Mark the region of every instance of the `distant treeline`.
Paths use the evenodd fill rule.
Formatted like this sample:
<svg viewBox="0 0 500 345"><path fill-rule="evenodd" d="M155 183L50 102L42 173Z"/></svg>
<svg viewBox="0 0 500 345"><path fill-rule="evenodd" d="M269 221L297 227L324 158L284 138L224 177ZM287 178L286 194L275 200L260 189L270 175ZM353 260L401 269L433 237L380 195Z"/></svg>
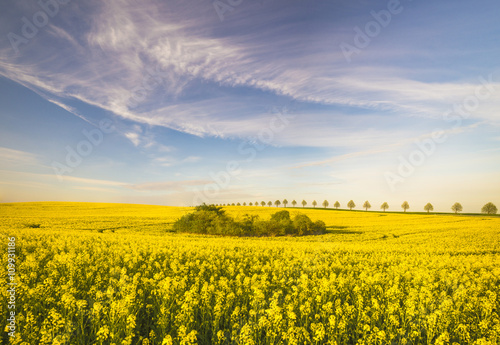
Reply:
<svg viewBox="0 0 500 345"><path fill-rule="evenodd" d="M313 222L306 214L298 214L292 219L288 211L285 210L277 212L271 216L271 220L261 220L258 215L250 215L246 214L240 219L235 219L227 215L222 208L214 205L203 205L196 207L194 212L184 215L173 224L173 230L177 232L186 232L202 234L241 236L283 236L287 235L294 236L322 234L326 232L326 226L324 222L320 220Z"/></svg>
<svg viewBox="0 0 500 345"><path fill-rule="evenodd" d="M482 213L491 214L496 214L498 210L496 206L491 202L489 202L483 206L481 210ZM463 212L463 208L460 203L456 202L451 206L451 210L455 213ZM244 201L243 204L238 203L216 204L215 206L245 206L248 204ZM284 201L276 200L274 204L277 208L282 204L286 207L288 203L287 199L282 200ZM423 207L425 211L429 212L434 210L432 203L428 203ZM405 213L410 207L409 202L404 201L401 207ZM347 207L351 210L357 206L352 199L347 203ZM260 205L263 206L267 206L271 207L273 204L272 200L267 202L261 200ZM364 201L363 208L367 211L372 207L369 201ZM384 202L380 208L385 212L389 207L388 203ZM325 208L329 207L329 202L325 199L321 205ZM336 210L341 206L337 200L333 205ZM247 205L252 206L258 206L260 202L254 202L256 203L251 202ZM303 208L308 204L304 199L301 203ZM294 199L291 203L294 208L298 203ZM315 199L312 203L314 209L318 204Z"/></svg>

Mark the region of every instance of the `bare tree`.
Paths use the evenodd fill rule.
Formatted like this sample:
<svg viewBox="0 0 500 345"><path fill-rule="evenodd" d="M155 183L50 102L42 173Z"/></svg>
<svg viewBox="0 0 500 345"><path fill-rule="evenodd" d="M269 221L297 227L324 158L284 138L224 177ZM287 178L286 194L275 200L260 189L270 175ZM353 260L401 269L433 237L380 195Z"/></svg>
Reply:
<svg viewBox="0 0 500 345"><path fill-rule="evenodd" d="M455 214L462 211L463 209L462 205L460 203L456 202L456 203L452 205L451 209L455 212Z"/></svg>
<svg viewBox="0 0 500 345"><path fill-rule="evenodd" d="M370 205L369 201L365 201L364 205L363 203L363 208L365 208L366 212L370 207L371 209L371 203Z"/></svg>
<svg viewBox="0 0 500 345"><path fill-rule="evenodd" d="M402 205L401 206L404 210L405 213L406 211L406 210L410 208L410 207L407 201L404 201Z"/></svg>
<svg viewBox="0 0 500 345"><path fill-rule="evenodd" d="M429 214L429 212L434 210L433 205L431 203L428 203L424 206L424 210L428 212Z"/></svg>
<svg viewBox="0 0 500 345"><path fill-rule="evenodd" d="M381 210L382 208L384 212L389 208L389 206L387 202L384 202L381 206Z"/></svg>
<svg viewBox="0 0 500 345"><path fill-rule="evenodd" d="M347 205L350 210L352 210L352 208L356 207L355 202L354 204L353 200L350 200Z"/></svg>
<svg viewBox="0 0 500 345"><path fill-rule="evenodd" d="M498 210L497 211L497 207L491 202L489 202L483 206L481 210L482 213L491 214L496 214Z"/></svg>
<svg viewBox="0 0 500 345"><path fill-rule="evenodd" d="M323 204L321 204L325 207L323 208L327 208L329 205L329 204L327 200L324 200Z"/></svg>
<svg viewBox="0 0 500 345"><path fill-rule="evenodd" d="M337 210L340 206L340 204L337 200L334 205L334 206Z"/></svg>

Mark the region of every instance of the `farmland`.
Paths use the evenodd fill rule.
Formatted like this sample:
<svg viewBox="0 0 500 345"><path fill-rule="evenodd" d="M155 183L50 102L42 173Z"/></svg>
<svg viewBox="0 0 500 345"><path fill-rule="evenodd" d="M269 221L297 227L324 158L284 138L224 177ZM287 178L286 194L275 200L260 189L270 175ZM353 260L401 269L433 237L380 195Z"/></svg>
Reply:
<svg viewBox="0 0 500 345"><path fill-rule="evenodd" d="M500 342L500 319L498 315L500 303L500 217L489 216L382 213L289 208L291 215L299 212L326 223L327 234L316 236L286 237L226 237L173 233L169 231L173 222L193 208L87 203L20 203L16 204L0 204L0 231L4 237L16 237L16 265L18 284L16 291L16 338L9 338L12 344L345 344L496 344ZM276 211L276 207L224 207L227 213L237 218L248 212L267 219ZM7 304L1 303L2 320L7 320ZM7 263L7 244L1 258ZM5 332L2 339L7 343L8 338ZM6 288L2 297L7 300Z"/></svg>

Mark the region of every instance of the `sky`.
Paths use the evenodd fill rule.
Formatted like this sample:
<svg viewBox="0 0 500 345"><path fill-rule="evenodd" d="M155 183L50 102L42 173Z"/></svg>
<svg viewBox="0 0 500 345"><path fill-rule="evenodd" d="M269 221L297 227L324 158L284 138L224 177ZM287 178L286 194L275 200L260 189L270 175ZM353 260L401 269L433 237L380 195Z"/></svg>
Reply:
<svg viewBox="0 0 500 345"><path fill-rule="evenodd" d="M397 0L382 1L260 0L87 0L5 0L0 3L0 202L45 201L91 201L188 206L206 203L251 203L282 199L333 204L339 200L342 209L352 199L360 210L367 199L375 212L384 201L396 212L406 199L412 211L422 211L425 203L432 202L435 211L449 212L452 204L459 201L466 212L478 212L487 201L500 205L500 5L496 0L461 1Z"/></svg>

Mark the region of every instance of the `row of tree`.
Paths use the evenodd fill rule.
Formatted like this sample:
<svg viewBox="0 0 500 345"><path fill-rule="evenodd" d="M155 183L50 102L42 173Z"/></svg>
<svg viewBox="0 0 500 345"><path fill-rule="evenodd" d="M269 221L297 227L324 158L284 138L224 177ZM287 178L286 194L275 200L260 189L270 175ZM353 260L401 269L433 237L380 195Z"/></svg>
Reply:
<svg viewBox="0 0 500 345"><path fill-rule="evenodd" d="M482 213L491 214L496 214L498 210L496 206L491 202L489 202L483 206L481 210ZM462 212L463 208L460 203L456 202L451 206L451 210L456 213ZM287 208L288 202L287 198L282 201L278 200L274 201L274 206L278 207L282 204ZM434 210L432 203L428 203L424 206L424 210L428 212L428 213ZM404 201L401 207L405 213L410 207L408 201ZM347 203L347 207L351 210L356 207L356 206L353 200L351 200ZM261 200L260 204L262 207L267 206L271 207L273 204L271 201L267 202ZM369 201L364 201L363 208L367 211L372 207ZM233 204L216 204L216 206L241 206L240 202L236 204L232 203ZM384 202L380 208L385 212L389 207L388 203ZM329 202L325 199L322 204L325 209L329 206ZM333 205L336 210L341 206L337 200ZM258 206L260 202L250 202L248 205L251 206ZM294 208L297 204L297 203L294 199L291 203ZM301 203L304 208L307 204L307 203L304 199ZM319 204L314 200L312 203L313 207L315 207ZM245 201L242 206L248 206Z"/></svg>

